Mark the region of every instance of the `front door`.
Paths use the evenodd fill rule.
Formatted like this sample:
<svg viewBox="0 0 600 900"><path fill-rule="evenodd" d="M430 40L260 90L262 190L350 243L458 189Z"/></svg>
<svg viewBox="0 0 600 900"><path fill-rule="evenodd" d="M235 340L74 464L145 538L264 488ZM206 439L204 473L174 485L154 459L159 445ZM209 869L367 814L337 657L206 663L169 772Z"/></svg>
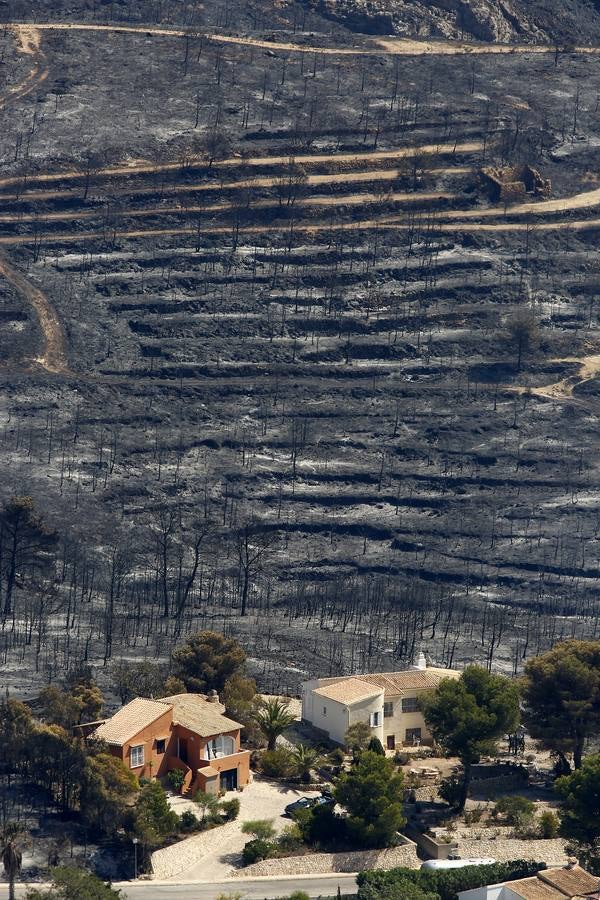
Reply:
<svg viewBox="0 0 600 900"><path fill-rule="evenodd" d="M238 785L238 773L237 768L229 770L225 770L220 773L220 779L221 789L225 791L232 791L237 789Z"/></svg>
<svg viewBox="0 0 600 900"><path fill-rule="evenodd" d="M395 750L395 735L388 735L387 738L387 749L390 750Z"/></svg>
<svg viewBox="0 0 600 900"><path fill-rule="evenodd" d="M188 760L188 752L187 739L183 739L179 738L179 749L178 754L181 761L187 764Z"/></svg>

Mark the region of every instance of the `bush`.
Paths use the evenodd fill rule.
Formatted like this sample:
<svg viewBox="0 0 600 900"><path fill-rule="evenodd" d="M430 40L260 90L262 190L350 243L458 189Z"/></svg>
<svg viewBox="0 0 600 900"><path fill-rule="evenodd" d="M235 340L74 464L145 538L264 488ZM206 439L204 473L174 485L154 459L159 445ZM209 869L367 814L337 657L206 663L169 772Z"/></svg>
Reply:
<svg viewBox="0 0 600 900"><path fill-rule="evenodd" d="M221 810L226 821L232 821L238 817L240 810L240 802L238 798L233 798L221 802Z"/></svg>
<svg viewBox="0 0 600 900"><path fill-rule="evenodd" d="M303 833L297 822L284 828L277 841L279 849L284 853L288 853L296 851L303 845L304 841Z"/></svg>
<svg viewBox="0 0 600 900"><path fill-rule="evenodd" d="M551 811L547 810L541 814L539 821L540 832L542 837L546 839L551 839L557 837L559 826L559 820L557 815Z"/></svg>
<svg viewBox="0 0 600 900"><path fill-rule="evenodd" d="M243 823L241 830L244 834L252 834L256 839L264 841L269 841L275 836L275 830L270 820L250 820Z"/></svg>
<svg viewBox="0 0 600 900"><path fill-rule="evenodd" d="M381 756L385 756L385 751L381 742L375 735L370 740L367 749Z"/></svg>
<svg viewBox="0 0 600 900"><path fill-rule="evenodd" d="M335 747L329 754L329 760L332 765L337 766L342 766L345 760L345 753L341 747Z"/></svg>
<svg viewBox="0 0 600 900"><path fill-rule="evenodd" d="M485 810L481 807L476 807L470 810L464 812L464 818L465 824L470 825L475 824L480 822L482 818Z"/></svg>
<svg viewBox="0 0 600 900"><path fill-rule="evenodd" d="M404 751L398 751L395 753L394 760L395 764L399 766L404 766L408 764L411 760L411 756L408 752Z"/></svg>
<svg viewBox="0 0 600 900"><path fill-rule="evenodd" d="M520 795L501 797L496 803L493 812L494 816L501 815L508 824L521 828L531 823L534 816L535 806L533 802L527 798Z"/></svg>
<svg viewBox="0 0 600 900"><path fill-rule="evenodd" d="M243 865L247 866L259 861L270 858L274 853L276 848L272 842L261 839L255 839L245 844L242 853Z"/></svg>
<svg viewBox="0 0 600 900"><path fill-rule="evenodd" d="M311 845L328 847L332 845L345 845L348 841L347 818L338 815L328 806L319 806L311 809L302 809L294 813L293 817L306 843Z"/></svg>
<svg viewBox="0 0 600 900"><path fill-rule="evenodd" d="M367 871L359 873L357 880L359 886L358 900L423 900L421 895L410 892L407 888L413 886L424 893L424 897L442 900L456 900L456 896L459 892L478 888L486 885L521 879L535 875L544 865L521 860L509 862L478 866L468 866L462 869L446 870L417 870L398 868L387 871Z"/></svg>
<svg viewBox="0 0 600 900"><path fill-rule="evenodd" d="M295 763L291 753L286 747L281 747L274 750L264 752L261 757L260 763L263 774L269 777L280 778L287 778L294 774L295 770Z"/></svg>
<svg viewBox="0 0 600 900"><path fill-rule="evenodd" d="M310 900L309 896L306 892L298 890L300 891L295 891L289 896L289 900Z"/></svg>
<svg viewBox="0 0 600 900"><path fill-rule="evenodd" d="M179 828L181 832L190 833L200 830L200 821L191 810L186 810L179 816Z"/></svg>
<svg viewBox="0 0 600 900"><path fill-rule="evenodd" d="M439 795L444 801L448 803L451 808L456 808L459 806L463 790L463 781L462 777L454 775L443 780L440 784L438 790Z"/></svg>
<svg viewBox="0 0 600 900"><path fill-rule="evenodd" d="M169 771L167 776L170 783L174 791L181 791L185 778L185 772L181 769L174 769Z"/></svg>

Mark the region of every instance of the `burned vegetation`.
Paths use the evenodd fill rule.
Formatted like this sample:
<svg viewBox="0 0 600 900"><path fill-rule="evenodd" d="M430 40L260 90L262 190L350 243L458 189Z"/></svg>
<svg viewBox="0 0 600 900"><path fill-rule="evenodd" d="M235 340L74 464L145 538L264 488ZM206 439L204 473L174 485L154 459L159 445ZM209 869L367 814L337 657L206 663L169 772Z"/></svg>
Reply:
<svg viewBox="0 0 600 900"><path fill-rule="evenodd" d="M367 36L332 22L305 3L171 5L167 20L157 4L45 6L34 23L27 4L13 2L0 42L5 84L0 102L0 301L2 512L0 551L3 681L21 692L83 662L103 666L118 658L166 658L174 640L205 627L235 634L247 646L264 688L294 692L303 676L401 667L420 646L447 667L474 659L513 670L563 636L597 634L599 472L597 460L598 372L597 250L600 195L597 179L599 59L592 48L552 44L505 46ZM35 552L13 541L15 505L45 539ZM514 187L490 192L490 171Z"/></svg>

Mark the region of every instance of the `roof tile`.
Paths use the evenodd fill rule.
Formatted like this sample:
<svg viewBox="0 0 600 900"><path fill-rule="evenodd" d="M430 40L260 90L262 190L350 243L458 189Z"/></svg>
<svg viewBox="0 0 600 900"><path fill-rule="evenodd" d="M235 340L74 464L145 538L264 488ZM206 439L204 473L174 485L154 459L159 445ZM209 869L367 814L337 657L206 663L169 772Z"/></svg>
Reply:
<svg viewBox="0 0 600 900"><path fill-rule="evenodd" d="M170 707L168 703L144 698L135 698L119 710L113 716L98 727L89 737L102 740L111 745L122 746L157 719L169 711Z"/></svg>
<svg viewBox="0 0 600 900"><path fill-rule="evenodd" d="M208 737L222 733L236 730L244 727L239 723L226 717L220 712L223 708L220 704L209 702L204 696L199 694L184 693L162 698L161 702L169 704L173 707L173 721L203 737Z"/></svg>

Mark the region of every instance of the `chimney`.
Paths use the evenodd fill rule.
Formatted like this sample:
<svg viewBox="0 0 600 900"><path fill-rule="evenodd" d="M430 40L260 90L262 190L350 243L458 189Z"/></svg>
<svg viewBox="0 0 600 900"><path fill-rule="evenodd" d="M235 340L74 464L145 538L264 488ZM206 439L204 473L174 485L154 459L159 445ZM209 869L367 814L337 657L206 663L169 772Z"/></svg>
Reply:
<svg viewBox="0 0 600 900"><path fill-rule="evenodd" d="M427 663L425 655L421 650L416 656L413 665L409 668L412 670L425 670L427 667Z"/></svg>
<svg viewBox="0 0 600 900"><path fill-rule="evenodd" d="M216 690L213 689L208 692L207 697L207 702L217 704L219 703L219 696Z"/></svg>

